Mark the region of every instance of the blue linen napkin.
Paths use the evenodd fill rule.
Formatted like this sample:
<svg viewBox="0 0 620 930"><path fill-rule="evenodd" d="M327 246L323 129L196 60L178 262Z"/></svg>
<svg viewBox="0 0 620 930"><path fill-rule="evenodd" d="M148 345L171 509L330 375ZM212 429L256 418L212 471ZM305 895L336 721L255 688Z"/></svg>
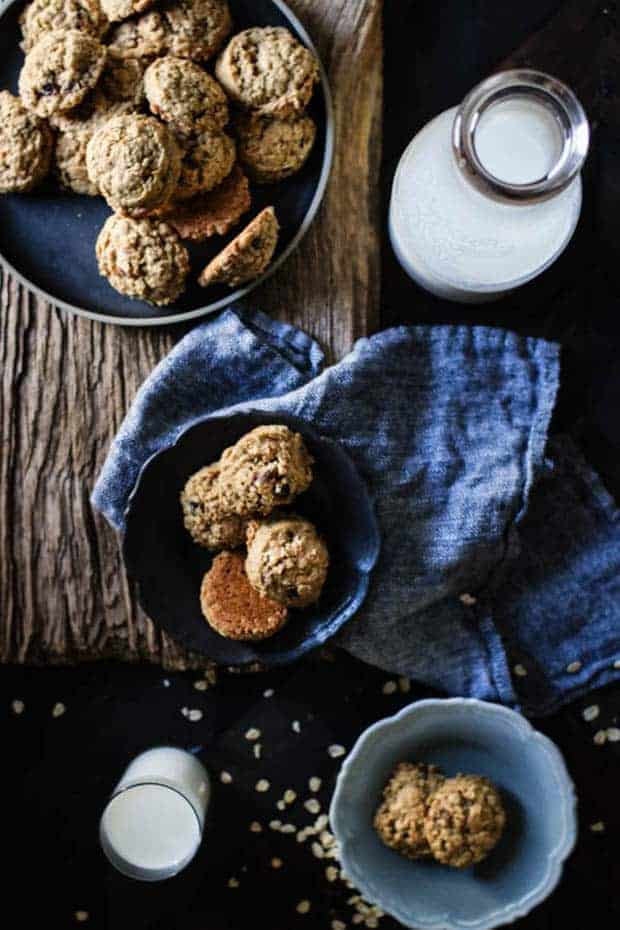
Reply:
<svg viewBox="0 0 620 930"><path fill-rule="evenodd" d="M339 644L364 661L446 692L521 705L531 714L548 712L581 693L620 676L618 633L620 626L620 521L611 500L572 446L551 444L545 459L548 427L558 386L559 358L557 345L497 329L465 326L399 327L359 341L346 359L326 370L320 347L301 331L238 307L196 328L180 342L143 385L112 446L91 500L120 531L127 500L143 463L204 414L243 406L301 417L348 449L374 496L383 548L365 605L339 636ZM514 682L510 669L516 665L521 673Z"/></svg>

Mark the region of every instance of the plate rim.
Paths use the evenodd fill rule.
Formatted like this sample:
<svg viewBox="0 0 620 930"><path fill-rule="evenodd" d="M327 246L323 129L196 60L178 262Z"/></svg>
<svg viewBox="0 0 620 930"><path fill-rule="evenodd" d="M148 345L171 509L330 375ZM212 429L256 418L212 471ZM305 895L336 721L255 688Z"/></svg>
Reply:
<svg viewBox="0 0 620 930"><path fill-rule="evenodd" d="M11 264L0 251L0 265L32 293L52 306L79 317L110 325L137 328L157 327L183 323L212 314L242 299L273 275L297 248L312 224L323 201L333 166L335 145L335 124L333 98L325 67L315 45L305 27L284 0L271 0L272 4L286 17L306 45L313 53L318 61L321 85L324 97L326 114L325 141L321 171L316 189L309 207L299 228L285 249L260 277L211 304L189 311L154 318L116 317L81 308L55 297L32 283ZM0 20L11 7L23 0L0 0Z"/></svg>

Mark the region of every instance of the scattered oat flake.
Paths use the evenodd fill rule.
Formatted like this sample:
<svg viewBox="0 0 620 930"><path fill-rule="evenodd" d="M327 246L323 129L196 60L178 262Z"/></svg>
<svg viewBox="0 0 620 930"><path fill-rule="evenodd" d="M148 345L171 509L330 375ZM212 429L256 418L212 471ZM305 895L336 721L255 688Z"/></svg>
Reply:
<svg viewBox="0 0 620 930"><path fill-rule="evenodd" d="M257 792L262 793L269 791L270 787L270 782L266 779L260 779L256 784L255 789Z"/></svg>
<svg viewBox="0 0 620 930"><path fill-rule="evenodd" d="M234 877L232 877L228 880L228 884L227 882L229 888L234 889L238 888L240 884L238 880Z"/></svg>
<svg viewBox="0 0 620 930"><path fill-rule="evenodd" d="M54 706L52 710L52 718L58 718L64 714L66 710L65 705L61 702L57 702Z"/></svg>
<svg viewBox="0 0 620 930"><path fill-rule="evenodd" d="M345 748L341 745L333 744L328 747L328 753L332 759L338 758L343 756L346 752Z"/></svg>
<svg viewBox="0 0 620 930"><path fill-rule="evenodd" d="M282 867L283 863L282 859L278 858L279 857L275 857L271 859L271 865L273 869L279 869Z"/></svg>
<svg viewBox="0 0 620 930"><path fill-rule="evenodd" d="M11 705L13 713L17 715L21 715L24 711L25 705L23 701L17 699L13 700Z"/></svg>
<svg viewBox="0 0 620 930"><path fill-rule="evenodd" d="M572 674L577 673L582 667L582 662L577 660L568 664L566 667L566 672Z"/></svg>
<svg viewBox="0 0 620 930"><path fill-rule="evenodd" d="M394 694L397 690L398 686L396 681L390 680L383 685L382 692L385 695L389 695Z"/></svg>
<svg viewBox="0 0 620 930"><path fill-rule="evenodd" d="M327 814L321 814L317 819L314 825L314 829L317 833L323 830L328 825L329 819Z"/></svg>
<svg viewBox="0 0 620 930"><path fill-rule="evenodd" d="M594 720L599 716L600 710L599 705L589 705L584 709L582 714L583 718L586 722L590 722Z"/></svg>
<svg viewBox="0 0 620 930"><path fill-rule="evenodd" d="M233 780L232 775L227 771L222 771L220 774L220 781L224 784L231 784Z"/></svg>
<svg viewBox="0 0 620 930"><path fill-rule="evenodd" d="M309 828L304 828L297 833L296 837L297 843L301 843L305 842L310 834Z"/></svg>
<svg viewBox="0 0 620 930"><path fill-rule="evenodd" d="M74 915L77 922L82 923L88 921L90 915L88 911L84 910L77 910Z"/></svg>
<svg viewBox="0 0 620 930"><path fill-rule="evenodd" d="M302 914L306 914L310 912L311 906L311 902L308 900L302 900L297 904L296 909L297 913Z"/></svg>
<svg viewBox="0 0 620 930"><path fill-rule="evenodd" d="M324 856L324 850L320 843L315 841L311 844L311 848L313 855L317 858L322 859Z"/></svg>
<svg viewBox="0 0 620 930"><path fill-rule="evenodd" d="M282 811L286 809L286 805L285 800L281 799L276 802L276 806L278 810Z"/></svg>
<svg viewBox="0 0 620 930"><path fill-rule="evenodd" d="M286 823L280 828L280 832L284 834L294 834L297 829L294 824Z"/></svg>
<svg viewBox="0 0 620 930"><path fill-rule="evenodd" d="M270 829L276 831L280 830L282 823L281 821L276 819L277 820L271 820L269 824Z"/></svg>
<svg viewBox="0 0 620 930"><path fill-rule="evenodd" d="M615 727L611 727L607 729L607 740L610 742L616 742L620 741L620 728Z"/></svg>
<svg viewBox="0 0 620 930"><path fill-rule="evenodd" d="M255 821L250 824L250 832L257 833L261 833L263 828L262 827L260 823L256 821Z"/></svg>
<svg viewBox="0 0 620 930"><path fill-rule="evenodd" d="M606 730L600 730L595 733L593 738L593 742L597 745L603 745L607 740L607 735L608 735Z"/></svg>
<svg viewBox="0 0 620 930"><path fill-rule="evenodd" d="M261 735L261 731L256 728L251 728L246 731L245 735L245 739L249 741L255 741L259 739Z"/></svg>
<svg viewBox="0 0 620 930"><path fill-rule="evenodd" d="M283 799L286 804L289 805L293 803L296 800L297 796L296 792L292 789L287 789L284 794Z"/></svg>
<svg viewBox="0 0 620 930"><path fill-rule="evenodd" d="M311 798L304 801L304 807L309 813L316 814L320 813L321 807L320 802L315 798Z"/></svg>
<svg viewBox="0 0 620 930"><path fill-rule="evenodd" d="M191 722L197 722L203 719L203 712L199 709L190 709L187 714L187 719Z"/></svg>
<svg viewBox="0 0 620 930"><path fill-rule="evenodd" d="M521 664L515 665L513 670L515 674L519 677L526 677L528 673L526 668Z"/></svg>
<svg viewBox="0 0 620 930"><path fill-rule="evenodd" d="M273 697L275 693L274 689L270 688L270 689L265 690L263 694L264 698L269 698Z"/></svg>
<svg viewBox="0 0 620 930"><path fill-rule="evenodd" d="M322 784L322 780L318 777L310 777L308 784L310 792L317 793L320 789Z"/></svg>
<svg viewBox="0 0 620 930"><path fill-rule="evenodd" d="M194 689L198 691L203 692L207 690L209 685L207 681L203 679L199 679L195 681L193 685Z"/></svg>
<svg viewBox="0 0 620 930"><path fill-rule="evenodd" d="M590 824L590 828L591 832L596 833L601 833L605 831L605 825L603 821L598 821Z"/></svg>
<svg viewBox="0 0 620 930"><path fill-rule="evenodd" d="M253 751L255 759L260 759L261 757L262 751L262 747L261 743L255 743L253 747Z"/></svg>
<svg viewBox="0 0 620 930"><path fill-rule="evenodd" d="M469 593L465 592L459 596L459 600L466 606L474 606L477 602L477 598L473 596Z"/></svg>
<svg viewBox="0 0 620 930"><path fill-rule="evenodd" d="M400 692L404 694L409 693L411 688L411 682L407 677L401 676L398 680L398 684Z"/></svg>
<svg viewBox="0 0 620 930"><path fill-rule="evenodd" d="M326 877L329 882L333 882L337 880L339 876L339 870L335 866L331 865L326 868L325 873Z"/></svg>
<svg viewBox="0 0 620 930"><path fill-rule="evenodd" d="M331 922L331 930L346 930L346 925L343 921L339 920L336 919Z"/></svg>
<svg viewBox="0 0 620 930"><path fill-rule="evenodd" d="M292 730L296 733L300 733L301 729L301 725L299 720L293 720L291 726Z"/></svg>

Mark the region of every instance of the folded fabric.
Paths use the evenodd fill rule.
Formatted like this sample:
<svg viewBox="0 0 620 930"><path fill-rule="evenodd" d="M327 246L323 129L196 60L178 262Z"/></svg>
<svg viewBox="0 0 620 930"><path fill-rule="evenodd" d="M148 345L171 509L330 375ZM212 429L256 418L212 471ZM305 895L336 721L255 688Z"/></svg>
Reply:
<svg viewBox="0 0 620 930"><path fill-rule="evenodd" d="M239 406L299 416L345 447L362 473L374 498L382 536L382 551L365 605L341 634L338 644L365 661L446 692L523 705L531 713L544 713L591 687L620 676L615 664L620 613L620 526L611 502L572 449L559 466L544 458L548 427L558 386L559 358L557 345L497 329L465 326L399 327L359 341L346 359L322 372L323 356L317 344L297 329L237 308L194 329L155 370L139 393L114 442L93 495L93 504L121 531L126 502L144 462L199 417ZM509 669L515 664L522 673L516 689Z"/></svg>

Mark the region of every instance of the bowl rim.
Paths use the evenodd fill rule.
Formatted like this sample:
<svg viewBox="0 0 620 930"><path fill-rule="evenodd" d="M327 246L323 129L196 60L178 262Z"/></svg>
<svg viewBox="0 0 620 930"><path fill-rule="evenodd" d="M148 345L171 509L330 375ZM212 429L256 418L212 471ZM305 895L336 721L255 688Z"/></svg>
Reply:
<svg viewBox="0 0 620 930"><path fill-rule="evenodd" d="M378 720L361 733L342 765L337 780L329 811L330 822L339 845L341 865L345 874L368 900L379 905L405 926L417 930L491 930L524 917L552 893L561 879L564 863L573 850L577 839L577 822L576 817L577 797L574 785L561 752L552 740L538 730L520 713L506 706L473 698L430 698L413 702L392 716ZM416 716L429 707L449 712L456 707L467 707L483 715L500 716L509 722L516 737L536 743L549 762L549 768L562 787L558 802L562 816L562 836L547 858L547 870L535 887L519 899L482 917L478 921L465 923L444 913L435 918L417 916L391 904L355 864L355 858L350 855L350 842L347 836L345 808L346 804L347 781L361 754L382 731L391 729Z"/></svg>
<svg viewBox="0 0 620 930"><path fill-rule="evenodd" d="M305 430L312 441L334 449L347 463L347 467L356 475L360 487L364 490L367 519L371 529L368 539L368 551L364 560L359 563L359 580L356 594L328 625L310 641L306 638L287 652L246 661L233 663L235 668L252 668L259 665L266 669L284 666L296 661L304 655L323 645L340 631L343 627L362 607L367 595L371 577L380 555L382 539L374 499L355 462L341 443L320 433L313 424L301 417L284 411L272 411L255 406L256 401L209 413L194 419L180 430L173 441L160 448L145 460L140 469L123 513L124 528L121 533L121 553L126 573L136 586L138 602L154 624L161 628L160 622L150 616L143 597L142 584L133 569L133 561L128 551L128 531L136 499L140 493L144 477L156 459L172 452L189 432L215 420L230 420L236 417L256 416L273 423L287 421L284 425L291 424ZM167 635L179 642L167 629ZM200 652L208 659L207 653Z"/></svg>
<svg viewBox="0 0 620 930"><path fill-rule="evenodd" d="M269 0L288 21L298 36L317 59L325 109L325 142L321 169L314 194L300 226L288 245L261 276L214 302L193 310L153 317L118 317L82 308L54 296L36 285L14 267L0 251L0 265L23 286L36 296L52 306L76 316L115 326L138 328L156 327L186 322L210 315L242 299L273 275L297 248L313 223L324 198L333 167L336 135L333 97L326 70L315 44L301 21L284 0ZM0 0L0 19L13 7L23 2L23 0Z"/></svg>

